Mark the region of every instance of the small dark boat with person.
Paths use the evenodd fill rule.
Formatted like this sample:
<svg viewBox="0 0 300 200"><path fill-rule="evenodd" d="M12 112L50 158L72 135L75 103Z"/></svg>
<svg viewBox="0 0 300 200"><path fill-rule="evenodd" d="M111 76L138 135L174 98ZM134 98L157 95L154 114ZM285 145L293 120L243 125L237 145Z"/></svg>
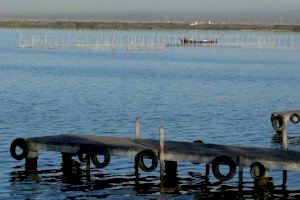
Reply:
<svg viewBox="0 0 300 200"><path fill-rule="evenodd" d="M218 43L218 40L217 39L213 40L205 40L207 39L201 40L196 40L184 38L182 39L180 39L182 45L190 45L201 44L199 45L206 44L214 44Z"/></svg>

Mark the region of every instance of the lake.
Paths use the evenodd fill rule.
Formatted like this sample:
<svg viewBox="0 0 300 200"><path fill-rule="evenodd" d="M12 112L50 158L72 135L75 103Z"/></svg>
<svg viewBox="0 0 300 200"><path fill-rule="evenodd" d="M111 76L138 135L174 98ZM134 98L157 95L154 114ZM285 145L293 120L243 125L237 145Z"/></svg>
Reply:
<svg viewBox="0 0 300 200"><path fill-rule="evenodd" d="M207 143L279 148L271 139L274 133L270 120L271 112L300 109L300 50L296 48L259 48L254 46L249 48L213 47L189 47L175 46L155 51L99 51L80 49L37 49L17 48L19 34L37 33L42 34L77 34L76 30L24 29L0 29L0 156L3 160L0 164L0 199L81 199L92 198L129 199L149 199L166 198L183 199L238 197L251 198L264 197L300 199L300 173L289 172L287 188L280 187L282 171L270 170L274 186L271 190L257 190L253 188L253 180L245 168L245 190L242 194L237 191L238 176L231 180L221 184L211 175L208 182L203 179L204 166L187 163L178 163L179 186L173 190L161 192L159 186L159 173L158 169L151 173L141 172L142 180L138 185L134 180L134 160L127 158L112 158L109 167L99 170L93 168L91 178L83 175L75 181L63 178L61 168L61 154L50 152L41 152L38 163L38 173L29 174L24 171L24 161L16 161L10 156L9 149L11 142L18 137L31 137L65 133L75 133L129 137L133 137L135 129L134 119L140 116L142 125L141 134L143 138L159 139L159 126L164 126L167 140L184 141L190 142L200 139ZM248 37L260 35L269 38L278 38L282 40L292 37L294 41L300 41L300 34L283 32L225 31L200 31L196 34ZM157 34L184 35L188 36L195 33L191 30L148 30L120 31L121 35L146 35ZM100 30L98 31L82 31L80 33L110 35L115 30ZM289 125L289 136L297 136L300 127ZM290 146L291 149L299 150L299 146Z"/></svg>

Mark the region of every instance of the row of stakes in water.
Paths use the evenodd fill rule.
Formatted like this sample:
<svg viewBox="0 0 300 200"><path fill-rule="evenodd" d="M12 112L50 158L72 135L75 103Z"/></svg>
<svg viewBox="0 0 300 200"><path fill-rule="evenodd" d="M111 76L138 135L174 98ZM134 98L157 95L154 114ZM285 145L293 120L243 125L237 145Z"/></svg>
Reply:
<svg viewBox="0 0 300 200"><path fill-rule="evenodd" d="M182 43L181 39L188 38L192 41L218 41L213 43L195 43L196 45L190 44L190 46L200 46L227 47L248 48L246 47L255 48L275 48L279 47L300 49L300 41L296 43L292 37L288 38L265 37L255 36L221 36L216 35L212 36L197 35L192 36L176 35L157 35L153 36L145 35L141 36L135 35L130 35L126 36L122 35L72 35L26 34L28 35L20 34L19 37L18 48L37 48L56 49L60 48L77 49L106 50L110 50L114 51L123 49L128 50L161 50L171 46L188 46Z"/></svg>

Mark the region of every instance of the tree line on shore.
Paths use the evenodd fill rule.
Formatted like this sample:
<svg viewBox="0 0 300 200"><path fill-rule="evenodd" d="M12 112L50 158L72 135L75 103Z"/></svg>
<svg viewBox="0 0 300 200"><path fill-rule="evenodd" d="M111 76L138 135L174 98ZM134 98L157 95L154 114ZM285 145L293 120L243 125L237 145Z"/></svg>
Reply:
<svg viewBox="0 0 300 200"><path fill-rule="evenodd" d="M188 23L170 22L115 22L93 21L44 21L22 20L6 20L4 21L0 21L0 27L7 28L44 28L67 29L129 29L187 29L222 30L258 30L281 31L287 31L300 32L300 25L284 24L251 24L245 23L241 24L235 23L216 23L212 24L204 23L200 23L196 25L192 25Z"/></svg>

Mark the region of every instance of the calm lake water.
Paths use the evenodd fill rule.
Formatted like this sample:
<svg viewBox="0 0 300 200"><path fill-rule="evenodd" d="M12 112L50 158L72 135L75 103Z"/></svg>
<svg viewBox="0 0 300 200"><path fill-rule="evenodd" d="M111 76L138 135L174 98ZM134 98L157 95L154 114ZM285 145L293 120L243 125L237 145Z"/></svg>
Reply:
<svg viewBox="0 0 300 200"><path fill-rule="evenodd" d="M203 179L204 166L187 163L179 163L178 170L179 186L172 190L161 192L159 186L159 170L149 173L142 172L139 184L135 182L133 159L112 157L110 166L102 170L92 169L92 174L90 179L84 174L76 180L65 179L62 175L61 166L61 155L54 152L41 152L38 163L38 173L29 174L24 171L24 161L17 161L10 157L9 148L13 139L64 133L81 133L133 137L135 129L134 122L135 117L140 117L142 122L142 138L159 139L159 128L162 124L166 130L166 139L180 141L192 141L200 139L206 143L227 144L249 146L278 148L271 140L273 133L270 121L271 112L277 111L300 109L300 50L289 48L254 48L178 47L170 47L160 51L106 51L47 49L17 49L18 35L22 33L49 33L65 34L76 31L66 30L0 29L0 158L0 199L75 199L98 198L125 199L165 199L169 198L184 199L237 197L252 198L262 197L300 199L300 173L288 172L287 189L280 187L282 172L274 170L269 172L273 179L274 189L255 189L247 167L245 171L245 190L242 194L237 191L237 177L221 185L211 174L208 181ZM299 41L300 34L288 33L225 31L229 35L263 35L267 37L285 38L292 37ZM290 136L299 134L299 126L289 125ZM131 34L150 34L154 31L131 31ZM85 31L89 33L99 33L109 35L112 31ZM167 31L188 35L194 32L188 31ZM218 34L211 31L204 34ZM130 31L121 31L125 35ZM157 35L165 31L156 31ZM299 149L296 145L290 149Z"/></svg>

